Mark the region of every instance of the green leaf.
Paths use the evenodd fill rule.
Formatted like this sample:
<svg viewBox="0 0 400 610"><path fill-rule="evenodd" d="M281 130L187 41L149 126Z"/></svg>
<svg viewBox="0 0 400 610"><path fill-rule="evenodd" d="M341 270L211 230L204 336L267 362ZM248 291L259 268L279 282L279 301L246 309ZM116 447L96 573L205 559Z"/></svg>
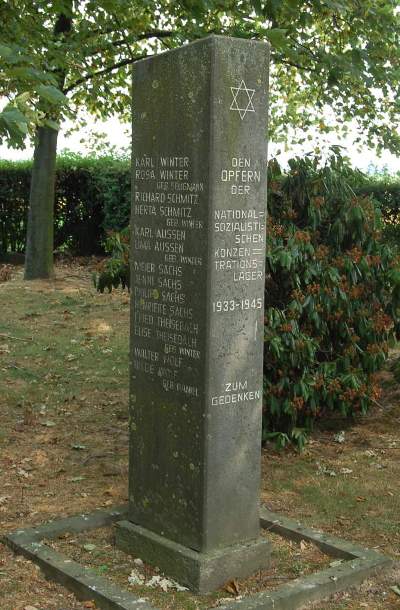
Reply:
<svg viewBox="0 0 400 610"><path fill-rule="evenodd" d="M58 89L51 85L41 85L37 87L37 93L42 97L48 101L53 104L66 104L68 101L67 97Z"/></svg>
<svg viewBox="0 0 400 610"><path fill-rule="evenodd" d="M4 110L2 111L0 115L5 122L11 125L14 124L26 122L25 116L19 109L9 106Z"/></svg>
<svg viewBox="0 0 400 610"><path fill-rule="evenodd" d="M96 545L94 544L89 543L84 545L83 544L83 549L88 552L91 552L96 549Z"/></svg>
<svg viewBox="0 0 400 610"><path fill-rule="evenodd" d="M60 129L60 125L59 123L55 121L50 119L46 119L44 122L45 125L57 131Z"/></svg>
<svg viewBox="0 0 400 610"><path fill-rule="evenodd" d="M286 36L287 30L285 29L274 28L266 31L265 33L268 39L272 46L278 49L283 49L287 47L287 41Z"/></svg>
<svg viewBox="0 0 400 610"><path fill-rule="evenodd" d="M3 57L3 59L9 59L13 54L13 50L9 47L5 45L1 44L0 45L0 57Z"/></svg>

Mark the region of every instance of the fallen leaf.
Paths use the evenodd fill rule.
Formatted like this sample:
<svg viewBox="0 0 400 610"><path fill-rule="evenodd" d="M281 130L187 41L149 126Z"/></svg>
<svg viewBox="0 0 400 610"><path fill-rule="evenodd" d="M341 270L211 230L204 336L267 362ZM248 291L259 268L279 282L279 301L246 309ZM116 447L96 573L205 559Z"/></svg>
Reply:
<svg viewBox="0 0 400 610"><path fill-rule="evenodd" d="M91 608L95 609L96 607L95 602L93 601L85 601L83 605L84 608Z"/></svg>
<svg viewBox="0 0 400 610"><path fill-rule="evenodd" d="M341 444L345 442L345 431L341 431L334 435L334 441Z"/></svg>
<svg viewBox="0 0 400 610"><path fill-rule="evenodd" d="M86 544L82 547L87 551L90 552L96 549L96 545L94 544Z"/></svg>
<svg viewBox="0 0 400 610"><path fill-rule="evenodd" d="M48 462L48 457L45 451L40 449L33 453L33 460L37 465L41 466Z"/></svg>
<svg viewBox="0 0 400 610"><path fill-rule="evenodd" d="M67 532L63 533L62 532L59 536L58 534L58 539L67 539L71 537L71 533Z"/></svg>
<svg viewBox="0 0 400 610"><path fill-rule="evenodd" d="M43 426L48 427L54 427L56 426L55 422L49 420L45 420L47 421L41 422L42 427Z"/></svg>
<svg viewBox="0 0 400 610"><path fill-rule="evenodd" d="M145 580L145 578L143 574L134 569L135 570L132 570L130 575L128 579L129 584L134 585L140 585L144 584Z"/></svg>
<svg viewBox="0 0 400 610"><path fill-rule="evenodd" d="M26 407L24 410L24 416L23 423L28 426L34 424L36 419L36 415L33 411L31 407Z"/></svg>
<svg viewBox="0 0 400 610"><path fill-rule="evenodd" d="M24 478L27 478L31 476L27 471L21 468L20 467L17 471L17 475Z"/></svg>
<svg viewBox="0 0 400 610"><path fill-rule="evenodd" d="M232 594L233 595L238 596L239 594L239 589L237 581L234 579L228 582L227 582L224 588L227 592Z"/></svg>
<svg viewBox="0 0 400 610"><path fill-rule="evenodd" d="M390 587L393 592L397 595L400 596L400 587L398 586L393 586L391 587Z"/></svg>
<svg viewBox="0 0 400 610"><path fill-rule="evenodd" d="M119 490L113 487L110 487L104 491L104 495L106 495L114 497L118 497L119 495Z"/></svg>

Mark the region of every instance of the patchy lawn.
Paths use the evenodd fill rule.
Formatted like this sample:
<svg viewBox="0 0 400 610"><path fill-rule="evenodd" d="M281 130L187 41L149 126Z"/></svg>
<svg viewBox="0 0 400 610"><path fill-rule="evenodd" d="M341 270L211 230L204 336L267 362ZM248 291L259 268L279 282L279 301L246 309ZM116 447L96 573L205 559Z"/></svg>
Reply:
<svg viewBox="0 0 400 610"><path fill-rule="evenodd" d="M400 556L400 352L393 352L385 370L381 374L381 384L384 391L380 405L376 405L371 413L357 421L351 428L348 422L337 420L325 425L325 429L316 431L301 456L293 452L279 453L267 449L263 450L263 485L261 500L269 509L298 520L305 524L350 540L388 555L398 562ZM372 610L400 609L400 597L391 588L400 586L400 570L398 566L382 580L365 583L358 593L347 593L337 596L336 601L316 606L322 610L358 610L363 607Z"/></svg>
<svg viewBox="0 0 400 610"><path fill-rule="evenodd" d="M98 295L91 284L90 269L76 262L71 265L57 265L57 280L49 282L23 282L21 269L12 268L12 280L0 284L0 531L7 531L66 515L125 502L127 498L128 446L127 417L128 387L128 294L120 292ZM270 509L386 553L400 560L400 360L393 357L382 377L385 394L380 407L342 435L336 436L345 426L340 421L330 430L316 432L302 456L289 452L280 454L267 447L263 452L264 474L262 500ZM0 610L21 610L30 605L42 610L80 610L85 607L62 587L47 582L33 564L17 557L0 544ZM316 606L320 610L391 610L400 607L400 598L390 587L400 584L400 571L393 570L387 577L367 582L361 589L338 596L333 600ZM128 559L122 560L107 534L100 531L80 535L75 542L64 540L59 545L71 548L71 554L99 567L101 571L112 574L118 561L126 564L121 578L127 579L131 566ZM269 573L270 581L293 577L320 564L321 559L306 547L281 542L274 536L276 565ZM180 608L205 608L194 596L179 604ZM86 544L95 544L96 549L82 557ZM226 591L213 597L214 601L231 593ZM253 588L259 585L250 582L242 586Z"/></svg>

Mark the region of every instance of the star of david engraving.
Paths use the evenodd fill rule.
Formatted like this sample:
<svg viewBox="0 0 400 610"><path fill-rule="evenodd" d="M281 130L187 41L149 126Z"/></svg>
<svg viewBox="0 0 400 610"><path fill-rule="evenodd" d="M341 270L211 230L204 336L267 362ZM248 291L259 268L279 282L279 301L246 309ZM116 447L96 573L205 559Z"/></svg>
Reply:
<svg viewBox="0 0 400 610"><path fill-rule="evenodd" d="M255 112L252 100L255 92L255 89L248 88L243 78L240 83L239 87L230 87L232 92L233 100L230 109L238 112L242 121L248 112Z"/></svg>

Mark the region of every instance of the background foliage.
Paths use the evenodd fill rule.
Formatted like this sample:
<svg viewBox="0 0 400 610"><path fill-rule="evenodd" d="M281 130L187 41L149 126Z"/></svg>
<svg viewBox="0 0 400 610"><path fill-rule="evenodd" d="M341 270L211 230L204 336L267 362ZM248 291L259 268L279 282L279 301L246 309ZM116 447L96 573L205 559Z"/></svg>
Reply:
<svg viewBox="0 0 400 610"><path fill-rule="evenodd" d="M129 220L130 204L130 178L128 161L110 156L97 158L91 157L85 158L71 154L58 158L57 167L55 201L55 249L67 250L76 255L90 255L104 252L103 245L108 230L117 230L126 226ZM0 252L23 252L25 247L27 214L28 214L30 177L32 166L30 162L16 162L0 161Z"/></svg>
<svg viewBox="0 0 400 610"><path fill-rule="evenodd" d="M275 160L269 164L269 180L265 305L264 438L274 438L281 446L291 441L302 447L314 420L334 414L349 417L365 412L379 394L376 376L384 361L398 321L397 308L400 297L400 267L396 244L400 214L400 182L387 177L369 178L351 169L336 152L326 163L315 157L291 159L289 172L284 173ZM93 279L98 290L129 287L129 236L128 231L130 191L129 161L109 157L84 159L70 154L59 161L57 172L56 201L56 245L77 254L97 254L104 248L111 256L99 268ZM3 250L23 250L24 225L28 204L30 164L1 162L0 167L0 241Z"/></svg>
<svg viewBox="0 0 400 610"><path fill-rule="evenodd" d="M65 154L58 159L55 204L55 247L80 255L103 252L108 230L119 231L128 225L130 210L130 187L129 162L127 158L117 156L114 150L106 153L84 157L69 153ZM0 160L0 252L23 252L25 247L26 221L29 199L30 176L32 165L30 161L13 162ZM393 245L400 244L400 176L391 176L384 173L369 176L346 168L346 179L356 193L372 196L381 211L383 223L383 239Z"/></svg>
<svg viewBox="0 0 400 610"><path fill-rule="evenodd" d="M140 59L212 34L267 41L271 44L271 86L269 100L269 133L272 140L286 146L317 138L321 144L333 129L343 135L350 132L356 142L398 153L400 149L398 126L400 103L398 92L400 80L400 16L397 0L257 0L219 0L172 2L168 0L95 0L59 0L52 2L45 0L10 0L0 3L0 56L2 63L0 74L0 96L7 100L5 106L0 105L0 140L22 148L26 136L34 137L36 163L33 167L25 272L25 280L52 276L52 251L53 197L57 143L56 134L68 116L76 127L86 114L103 119L116 115L123 121L131 116L132 97L130 89L132 65Z"/></svg>
<svg viewBox="0 0 400 610"><path fill-rule="evenodd" d="M384 224L383 227L383 240L395 246L400 246L400 176L394 177L386 174L382 174L369 178L363 178L360 183L355 185L356 193L368 195L373 198L377 203L381 211Z"/></svg>

